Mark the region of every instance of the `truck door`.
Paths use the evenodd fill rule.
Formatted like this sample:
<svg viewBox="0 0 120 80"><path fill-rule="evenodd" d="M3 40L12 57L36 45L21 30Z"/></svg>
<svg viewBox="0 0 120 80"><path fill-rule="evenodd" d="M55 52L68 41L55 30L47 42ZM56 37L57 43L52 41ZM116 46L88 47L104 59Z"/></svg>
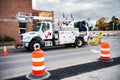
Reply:
<svg viewBox="0 0 120 80"><path fill-rule="evenodd" d="M53 35L52 26L50 23L45 22L41 24L40 33L40 35L43 40L48 39L52 39L53 37L52 33Z"/></svg>

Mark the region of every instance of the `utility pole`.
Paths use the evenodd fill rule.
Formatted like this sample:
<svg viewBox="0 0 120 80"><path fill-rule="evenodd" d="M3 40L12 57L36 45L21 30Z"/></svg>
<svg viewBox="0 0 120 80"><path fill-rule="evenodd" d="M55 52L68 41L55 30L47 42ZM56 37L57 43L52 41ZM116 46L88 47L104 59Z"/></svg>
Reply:
<svg viewBox="0 0 120 80"><path fill-rule="evenodd" d="M114 21L113 23L113 32L114 30Z"/></svg>

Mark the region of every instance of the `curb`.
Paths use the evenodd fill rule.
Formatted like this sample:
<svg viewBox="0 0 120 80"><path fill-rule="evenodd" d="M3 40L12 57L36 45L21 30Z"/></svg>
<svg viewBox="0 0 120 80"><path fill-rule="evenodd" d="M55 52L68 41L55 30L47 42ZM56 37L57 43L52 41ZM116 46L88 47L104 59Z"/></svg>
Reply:
<svg viewBox="0 0 120 80"><path fill-rule="evenodd" d="M14 45L12 46L6 46L8 50L11 49L16 49ZM4 46L0 46L0 50L3 50L4 48Z"/></svg>

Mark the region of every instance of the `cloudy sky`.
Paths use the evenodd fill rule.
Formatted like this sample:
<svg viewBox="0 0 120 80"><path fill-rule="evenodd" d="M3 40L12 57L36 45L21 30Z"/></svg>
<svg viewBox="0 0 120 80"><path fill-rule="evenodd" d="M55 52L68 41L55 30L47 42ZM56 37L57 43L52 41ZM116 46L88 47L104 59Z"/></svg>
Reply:
<svg viewBox="0 0 120 80"><path fill-rule="evenodd" d="M71 14L72 14L76 20L83 20L90 19L92 23L93 20L94 22L102 17L104 17L107 19L105 20L110 20L112 16L120 17L120 0L33 0L33 9L36 10L54 11L55 17L56 18L62 18L63 12L69 19Z"/></svg>

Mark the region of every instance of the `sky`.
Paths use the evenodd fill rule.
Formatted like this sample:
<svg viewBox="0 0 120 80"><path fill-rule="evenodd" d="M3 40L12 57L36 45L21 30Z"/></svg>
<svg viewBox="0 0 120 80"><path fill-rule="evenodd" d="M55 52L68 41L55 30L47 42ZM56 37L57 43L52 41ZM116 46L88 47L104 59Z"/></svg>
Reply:
<svg viewBox="0 0 120 80"><path fill-rule="evenodd" d="M65 17L66 15L69 20L71 16L71 13L75 19L76 20L87 20L89 19L91 23L95 24L96 21L102 17L105 17L106 19L106 21L110 21L111 17L114 16L118 18L120 17L120 0L32 0L32 8L35 10L53 11L54 11L55 18L58 19L62 19L63 17L63 12L65 15Z"/></svg>

